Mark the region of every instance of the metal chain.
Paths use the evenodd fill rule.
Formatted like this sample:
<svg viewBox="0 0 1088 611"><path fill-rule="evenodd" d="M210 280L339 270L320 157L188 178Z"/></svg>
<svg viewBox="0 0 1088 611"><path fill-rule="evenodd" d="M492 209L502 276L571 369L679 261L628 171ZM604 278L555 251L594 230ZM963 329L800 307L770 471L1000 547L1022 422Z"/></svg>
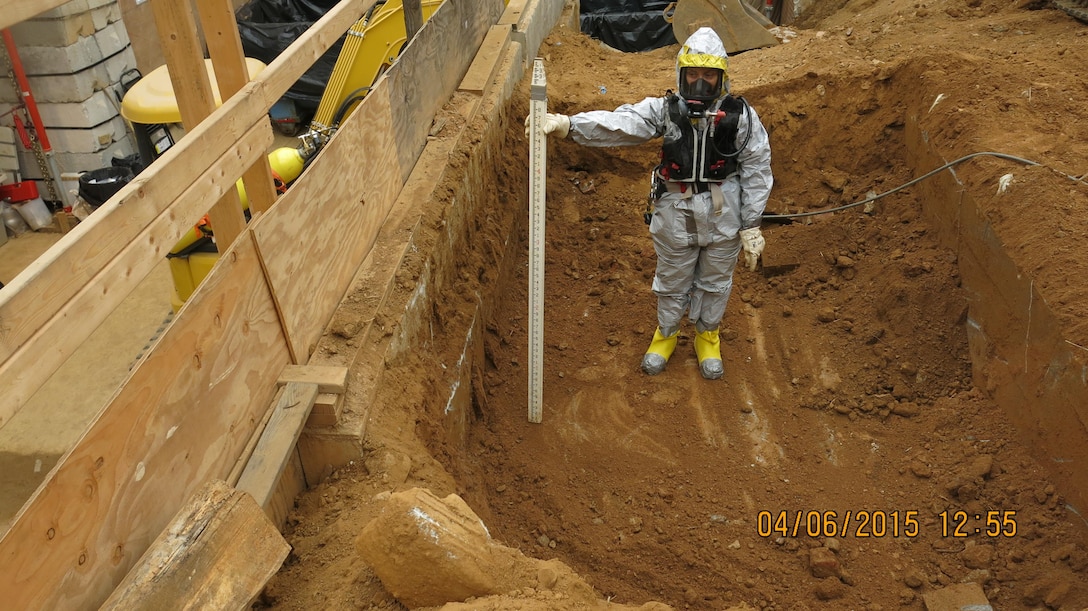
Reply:
<svg viewBox="0 0 1088 611"><path fill-rule="evenodd" d="M56 181L53 177L36 132L31 124L31 129L25 130L30 140L31 150L34 154L42 177L42 181L46 183L52 202L64 202L56 188ZM18 99L16 106L22 107L25 112L26 106L22 98L22 93L7 51L3 52L8 76L11 81L14 92Z"/></svg>

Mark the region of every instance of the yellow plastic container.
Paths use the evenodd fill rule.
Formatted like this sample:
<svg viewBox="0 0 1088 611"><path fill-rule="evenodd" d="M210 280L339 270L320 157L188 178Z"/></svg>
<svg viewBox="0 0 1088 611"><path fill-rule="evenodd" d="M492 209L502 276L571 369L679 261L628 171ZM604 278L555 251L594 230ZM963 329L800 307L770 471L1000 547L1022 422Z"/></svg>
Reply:
<svg viewBox="0 0 1088 611"><path fill-rule="evenodd" d="M163 65L153 70L134 84L125 95L121 107L121 114L128 121L144 125L182 123L180 111L167 67ZM221 106L222 102L212 64L210 59L204 59L210 80L216 106ZM266 66L262 61L252 58L246 58L246 65L251 79L261 72Z"/></svg>

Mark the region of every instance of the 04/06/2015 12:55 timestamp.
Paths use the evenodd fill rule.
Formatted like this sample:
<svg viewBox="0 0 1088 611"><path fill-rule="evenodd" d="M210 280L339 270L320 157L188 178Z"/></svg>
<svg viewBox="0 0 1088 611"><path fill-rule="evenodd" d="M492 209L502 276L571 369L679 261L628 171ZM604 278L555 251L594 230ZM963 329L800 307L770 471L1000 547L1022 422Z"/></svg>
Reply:
<svg viewBox="0 0 1088 611"><path fill-rule="evenodd" d="M757 534L761 537L853 537L857 538L902 537L914 538L922 534L921 512L917 510L854 510L840 511L792 510L764 511L757 514ZM958 538L971 536L1014 537L1017 533L1016 512L1011 510L998 511L993 510L971 515L963 510L951 511L945 510L936 515L940 523L940 536Z"/></svg>

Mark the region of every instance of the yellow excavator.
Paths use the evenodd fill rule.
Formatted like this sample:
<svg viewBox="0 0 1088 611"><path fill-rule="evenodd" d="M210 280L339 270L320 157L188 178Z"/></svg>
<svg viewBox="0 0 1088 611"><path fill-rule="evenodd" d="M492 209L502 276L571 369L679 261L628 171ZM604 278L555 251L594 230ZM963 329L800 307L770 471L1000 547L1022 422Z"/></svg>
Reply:
<svg viewBox="0 0 1088 611"><path fill-rule="evenodd" d="M407 42L402 0L384 0L350 28L310 125L299 137L300 146L275 149L269 156L269 163L277 179L277 187L282 191L301 174L307 163L331 138L341 123L365 96L373 84L396 59ZM715 29L730 53L778 44L778 40L766 29L774 25L742 0L679 0L666 12L678 40L683 40L698 28L708 24ZM180 112L164 65L133 84L123 96L121 114L131 123L158 127L145 144L152 149L151 156L161 154L172 142L167 125L181 122ZM195 290L217 261L219 254L211 239L212 229L205 218L187 232L167 256L174 286L172 304L175 313ZM423 23L428 20L444 0L421 0ZM247 62L251 77L263 69L264 63L249 58ZM240 180L238 186L243 207L248 217L248 200ZM208 60L209 76L213 79L212 90L218 95L211 64Z"/></svg>
<svg viewBox="0 0 1088 611"><path fill-rule="evenodd" d="M365 96L373 84L394 62L407 42L402 0L385 0L350 28L310 125L299 137L301 144L296 147L281 147L270 153L268 159L280 190L284 189L302 173L306 164L331 138L341 123ZM162 154L172 141L166 126L181 122L181 115L164 65L134 83L124 95L121 110L123 117L134 124L160 127L160 131L151 136L152 155ZM211 240L212 230L205 218L187 232L167 256L174 286L173 308L176 313L210 271L218 258L218 252ZM423 22L427 21L443 0L421 0ZM263 63L249 57L247 64L251 77L265 67ZM248 199L240 180L237 187L248 218ZM218 92L210 62L207 63L213 91Z"/></svg>

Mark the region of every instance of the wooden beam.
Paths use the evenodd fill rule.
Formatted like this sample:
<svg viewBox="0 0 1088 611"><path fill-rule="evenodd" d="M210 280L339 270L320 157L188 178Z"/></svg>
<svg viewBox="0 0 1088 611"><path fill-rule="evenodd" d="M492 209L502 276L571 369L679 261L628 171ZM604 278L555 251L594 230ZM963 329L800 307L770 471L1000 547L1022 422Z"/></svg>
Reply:
<svg viewBox="0 0 1088 611"><path fill-rule="evenodd" d="M455 90L489 28L503 11L503 0L489 0L471 3L443 2L409 46L339 129L308 170L308 180L298 182L275 204L280 213L262 222L253 232L297 363L307 363L327 321L313 316L313 310L333 312L369 250L425 144L434 114ZM367 151L366 164L359 164L357 151ZM313 221L300 225L296 219L305 217Z"/></svg>
<svg viewBox="0 0 1088 611"><path fill-rule="evenodd" d="M163 38L163 49L174 94L185 128L191 129L209 117L217 108L190 3L171 0L151 0L158 32L167 33ZM229 190L211 207L208 213L217 247L221 253L232 244L245 227L245 220L238 192Z"/></svg>
<svg viewBox="0 0 1088 611"><path fill-rule="evenodd" d="M391 100L393 137L399 161L399 183L406 182L427 141L433 117L456 89L468 69L489 29L501 16L505 8L503 0L478 0L474 2L443 2L393 65L379 81L378 85ZM378 91L371 91L367 98L377 95ZM412 100L412 104L405 104L403 100Z"/></svg>
<svg viewBox="0 0 1088 611"><path fill-rule="evenodd" d="M251 239L242 239L220 258L215 268L114 397L24 507L0 542L0 601L9 609L85 609L99 606L191 495L209 480L227 477L275 394L277 375L290 358L274 306Z"/></svg>
<svg viewBox="0 0 1088 611"><path fill-rule="evenodd" d="M318 394L318 385L292 382L286 385L275 407L271 418L237 484L237 488L252 495L260 507L265 508L271 500L300 435Z"/></svg>
<svg viewBox="0 0 1088 611"><path fill-rule="evenodd" d="M290 365L285 366L278 379L278 384L282 385L292 383L317 384L319 393L343 393L346 388L348 372L347 367L308 365Z"/></svg>
<svg viewBox="0 0 1088 611"><path fill-rule="evenodd" d="M163 258L181 236L191 227L192 219L199 218L208 202L218 198L225 189L233 190L235 185L218 180L221 175L235 175L263 155L271 143L271 135L262 123L250 128L223 157L213 163L171 205L172 213L161 215L131 239L101 271L65 304L29 338L0 367L0 379L4 380L5 393L0 393L0 427L34 394L51 373L60 367L80 344L117 305L110 297L128 295ZM84 224L96 223L107 217L96 218L101 208L92 217L76 226L69 235L78 232Z"/></svg>
<svg viewBox="0 0 1088 611"><path fill-rule="evenodd" d="M0 360L6 368L18 349L48 325L61 324L65 328L40 351L31 351L33 361L16 366L21 373L19 393L10 392L10 377L5 377L5 392L0 394L0 428L55 371L151 270L159 257L150 252L136 259L147 263L135 268L123 267L123 277L101 275L116 255L138 241L139 233L177 201L183 192L197 182L233 183L240 173L227 172L217 177L206 173L209 160L220 159L235 148L256 121L267 121L267 111L305 72L377 0L343 0L311 27L237 95L225 102L211 117L195 128L96 211L94 215L76 226L0 291ZM89 291L98 294L93 312L77 312L77 318L65 319L62 309L75 295ZM191 218L178 214L177 222L194 223L204 211ZM163 238L172 246L181 236ZM110 277L110 287L93 284L105 282ZM162 245L142 243L145 249Z"/></svg>
<svg viewBox="0 0 1088 611"><path fill-rule="evenodd" d="M403 0L402 5L403 15L405 23L406 41L410 42L422 26L423 22L423 15L420 0Z"/></svg>
<svg viewBox="0 0 1088 611"><path fill-rule="evenodd" d="M0 11L0 29L4 29L67 3L70 0L9 0L4 3L3 11Z"/></svg>
<svg viewBox="0 0 1088 611"><path fill-rule="evenodd" d="M251 496L232 488L221 480L213 480L203 487L176 515L170 524L158 537L100 609L104 611L158 611L164 609L201 611L248 609L268 581L279 569L290 551L290 547Z"/></svg>
<svg viewBox="0 0 1088 611"><path fill-rule="evenodd" d="M494 79L498 66L503 61L506 47L510 39L511 30L510 26L491 26L459 86L457 90L483 95Z"/></svg>
<svg viewBox="0 0 1088 611"><path fill-rule="evenodd" d="M196 0L197 8L219 90L221 100L227 100L243 88L251 79L246 63L244 51L240 40L236 18L231 0ZM245 172L243 178L250 214L267 211L275 201L276 194L269 160L265 156ZM270 132L272 128L270 121L267 126Z"/></svg>
<svg viewBox="0 0 1088 611"><path fill-rule="evenodd" d="M310 415L306 423L306 427L334 427L339 423L345 401L344 394L340 393L319 393L316 400Z"/></svg>

